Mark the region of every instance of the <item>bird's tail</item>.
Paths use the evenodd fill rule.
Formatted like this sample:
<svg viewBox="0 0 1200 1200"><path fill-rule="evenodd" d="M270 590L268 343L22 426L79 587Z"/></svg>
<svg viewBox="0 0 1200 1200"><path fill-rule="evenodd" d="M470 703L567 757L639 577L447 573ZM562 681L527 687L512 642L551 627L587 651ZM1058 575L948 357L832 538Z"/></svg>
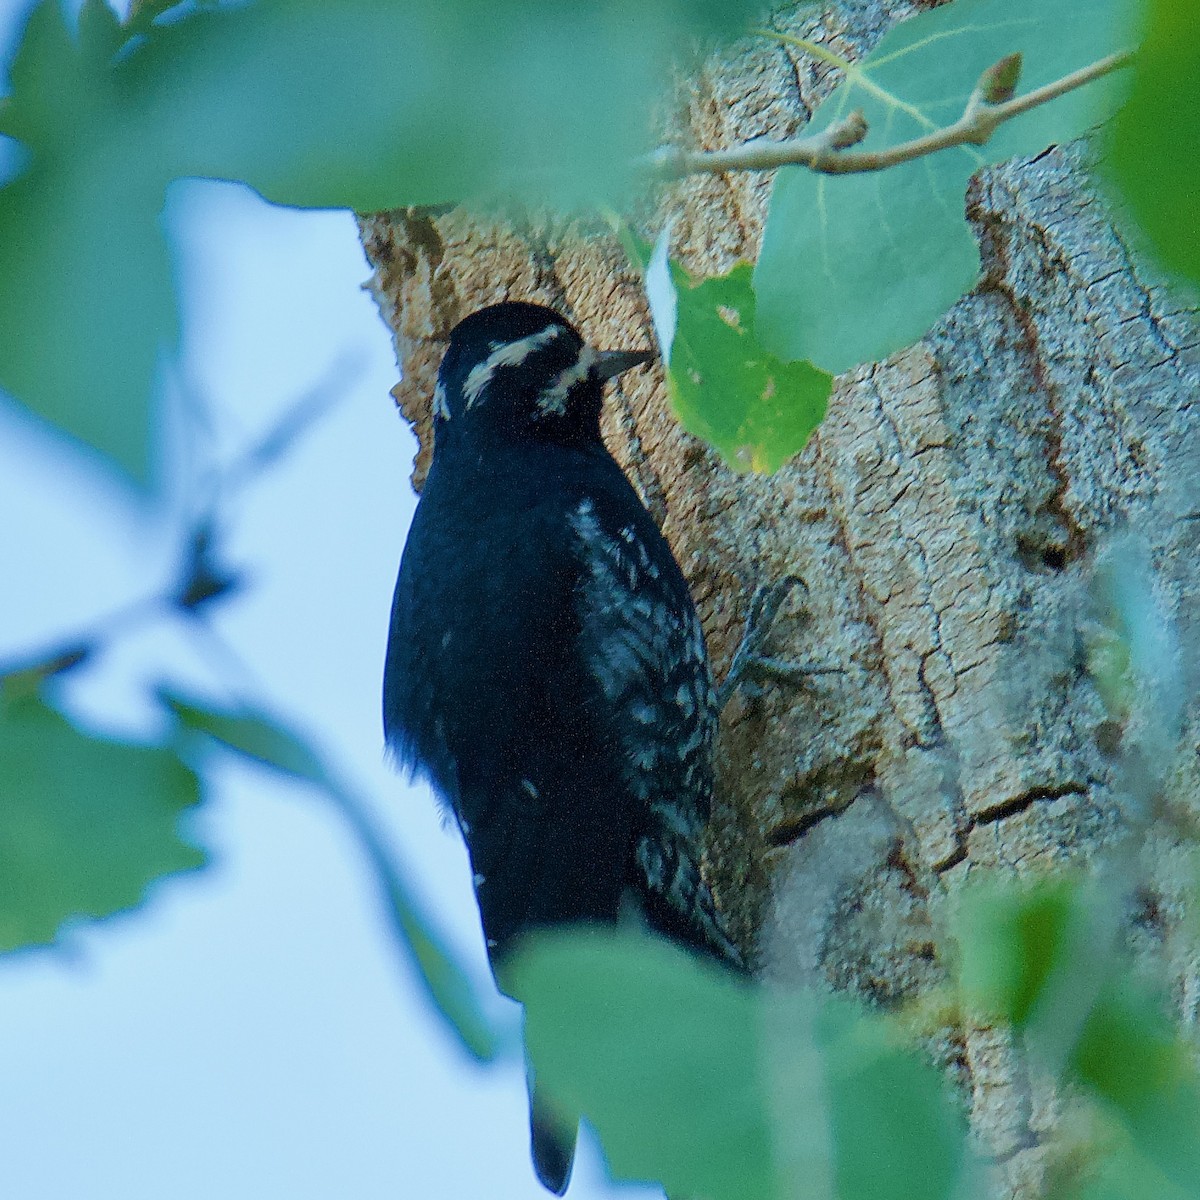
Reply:
<svg viewBox="0 0 1200 1200"><path fill-rule="evenodd" d="M568 1122L548 1104L536 1087L531 1069L527 1077L530 1111L531 1155L537 1177L544 1187L557 1196L562 1196L567 1189L574 1161L578 1122Z"/></svg>

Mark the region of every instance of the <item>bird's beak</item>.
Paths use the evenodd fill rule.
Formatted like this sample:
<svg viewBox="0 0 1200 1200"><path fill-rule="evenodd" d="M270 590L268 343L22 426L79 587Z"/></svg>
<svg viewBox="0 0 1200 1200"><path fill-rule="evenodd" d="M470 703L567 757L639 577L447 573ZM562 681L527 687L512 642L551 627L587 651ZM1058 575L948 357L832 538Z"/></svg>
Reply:
<svg viewBox="0 0 1200 1200"><path fill-rule="evenodd" d="M651 362L655 356L654 351L597 351L590 373L592 378L605 381L633 368Z"/></svg>

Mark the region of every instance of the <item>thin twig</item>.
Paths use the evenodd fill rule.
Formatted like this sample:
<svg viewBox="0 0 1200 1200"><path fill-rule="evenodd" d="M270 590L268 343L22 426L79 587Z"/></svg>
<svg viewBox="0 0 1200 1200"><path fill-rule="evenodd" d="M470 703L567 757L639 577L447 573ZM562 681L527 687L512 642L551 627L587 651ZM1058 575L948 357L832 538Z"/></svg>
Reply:
<svg viewBox="0 0 1200 1200"><path fill-rule="evenodd" d="M651 170L670 179L692 174L771 170L786 165L800 165L825 175L874 172L908 162L949 147L985 144L999 125L1130 64L1134 52L1122 50L1018 97L994 103L985 98L994 90L994 72L1012 58L1004 59L984 73L961 117L952 124L888 148L872 151L848 149L862 141L868 131L865 117L858 110L818 134L781 141L758 139L728 150L694 152L673 146L662 147L647 158Z"/></svg>
<svg viewBox="0 0 1200 1200"><path fill-rule="evenodd" d="M188 525L181 547L181 571L161 589L136 599L74 631L71 635L13 660L0 660L0 681L30 672L42 678L72 669L119 638L172 616L192 617L191 628L208 637L210 648L216 645L216 630L206 621L210 604L238 589L239 575L225 566L220 550L217 518L219 505L265 475L301 437L347 393L342 385L361 371L361 359L342 355L327 377L288 408L263 437L215 476L208 490L212 493L199 504L199 513ZM138 11L155 14L175 6L181 0L146 0ZM231 649L224 645L224 666L230 666Z"/></svg>
<svg viewBox="0 0 1200 1200"><path fill-rule="evenodd" d="M170 612L173 598L171 594L156 593L138 598L99 618L49 645L22 655L9 661L0 661L0 682L10 677L31 672L43 677L59 674L83 663L97 650L133 629L142 628Z"/></svg>

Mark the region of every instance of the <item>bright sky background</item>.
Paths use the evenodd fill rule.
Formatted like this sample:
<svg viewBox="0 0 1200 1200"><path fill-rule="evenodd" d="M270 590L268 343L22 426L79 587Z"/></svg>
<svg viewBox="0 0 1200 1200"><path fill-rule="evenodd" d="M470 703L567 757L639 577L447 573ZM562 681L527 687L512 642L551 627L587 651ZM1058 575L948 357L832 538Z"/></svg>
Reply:
<svg viewBox="0 0 1200 1200"><path fill-rule="evenodd" d="M326 801L232 763L216 773L194 830L214 856L208 871L163 882L137 914L71 932L59 947L0 960L0 1195L18 1200L533 1200L544 1196L528 1165L524 1083L515 1060L486 1070L470 1065L428 1010L386 932L366 866ZM398 781L382 760L379 693L391 588L415 500L407 480L415 444L387 394L397 375L389 337L361 283L369 274L349 214L276 210L238 186L176 183L166 211L184 297L185 341L171 386L200 398L213 414L218 454L228 460L312 387L336 377L337 403L277 468L244 494L227 529L226 558L246 571L246 588L215 615L222 634L246 663L263 702L307 731L372 802L421 894L484 988L491 989L463 849L443 828L428 790ZM108 611L163 588L174 572L183 524L180 472L171 473L167 515L145 511L91 462L0 401L0 662L60 643ZM98 729L137 733L153 718L145 689L161 679L212 681L211 656L177 623L166 622L128 638L70 683L72 711ZM583 1147L570 1194L576 1200L661 1194L607 1184L595 1149ZM24 2L0 0L0 48L5 60Z"/></svg>

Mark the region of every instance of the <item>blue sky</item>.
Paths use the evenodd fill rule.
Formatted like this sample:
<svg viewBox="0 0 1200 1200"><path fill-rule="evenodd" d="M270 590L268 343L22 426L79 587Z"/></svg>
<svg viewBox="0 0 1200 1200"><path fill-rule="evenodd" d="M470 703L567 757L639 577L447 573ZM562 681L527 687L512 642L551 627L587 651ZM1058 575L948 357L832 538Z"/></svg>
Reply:
<svg viewBox="0 0 1200 1200"><path fill-rule="evenodd" d="M467 1062L425 1006L388 938L366 867L336 816L318 796L283 785L262 771L229 763L218 769L194 831L214 855L208 871L160 884L140 912L66 935L60 948L0 960L0 1194L20 1200L305 1200L472 1197L502 1200L543 1197L528 1165L524 1085L515 1060L484 1070ZM370 800L431 911L484 987L490 988L463 849L442 826L428 791L397 780L382 759L379 689L391 587L415 499L407 482L415 443L387 394L397 375L389 337L362 285L368 273L349 214L276 210L235 185L174 184L165 214L175 248L185 315L184 353L165 373L169 395L197 397L211 410L216 458L227 461L313 386L335 378L336 404L281 465L246 492L229 522L226 553L248 584L216 617L261 700L306 730ZM0 661L55 643L126 601L159 589L172 575L183 525L186 475L176 454L163 511L144 510L94 463L0 400ZM145 689L165 676L207 684L217 681L212 652L168 621L127 637L70 684L71 711L96 728L135 733L153 719ZM595 1150L584 1149L570 1194L580 1199L659 1194L607 1185ZM0 0L0 45L27 5Z"/></svg>

